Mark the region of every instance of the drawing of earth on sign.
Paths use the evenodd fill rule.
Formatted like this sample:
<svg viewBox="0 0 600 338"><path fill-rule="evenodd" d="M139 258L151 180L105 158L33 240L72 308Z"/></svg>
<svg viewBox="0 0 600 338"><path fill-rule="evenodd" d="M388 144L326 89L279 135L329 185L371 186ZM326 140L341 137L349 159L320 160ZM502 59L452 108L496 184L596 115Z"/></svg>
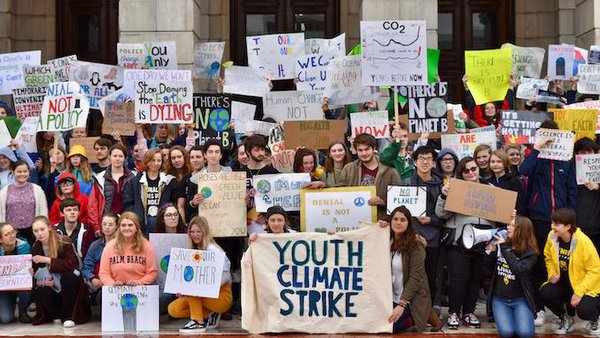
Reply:
<svg viewBox="0 0 600 338"><path fill-rule="evenodd" d="M200 191L201 195L205 198L210 198L212 195L212 190L208 187L202 187Z"/></svg>
<svg viewBox="0 0 600 338"><path fill-rule="evenodd" d="M427 112L431 117L435 117L438 118L444 116L446 113L446 102L441 98L437 97L430 100L428 101L426 106Z"/></svg>
<svg viewBox="0 0 600 338"><path fill-rule="evenodd" d="M212 129L218 132L221 132L229 129L229 123L230 119L229 112L225 109L221 108L217 108L210 112L209 119L209 124Z"/></svg>
<svg viewBox="0 0 600 338"><path fill-rule="evenodd" d="M269 181L265 180L260 180L257 185L257 189L260 193L265 194L267 194L271 189L271 185Z"/></svg>
<svg viewBox="0 0 600 338"><path fill-rule="evenodd" d="M190 282L193 278L194 275L193 270L191 266L186 266L184 269L183 277L186 282Z"/></svg>
<svg viewBox="0 0 600 338"><path fill-rule="evenodd" d="M169 263L170 256L171 255L167 254L160 260L160 266L161 270L165 273L167 273L167 271Z"/></svg>

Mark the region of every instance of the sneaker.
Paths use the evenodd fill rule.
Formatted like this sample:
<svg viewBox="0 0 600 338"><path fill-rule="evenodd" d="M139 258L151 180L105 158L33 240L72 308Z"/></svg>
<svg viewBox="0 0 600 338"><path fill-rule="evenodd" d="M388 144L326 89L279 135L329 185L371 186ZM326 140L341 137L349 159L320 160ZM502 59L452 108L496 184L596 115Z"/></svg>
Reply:
<svg viewBox="0 0 600 338"><path fill-rule="evenodd" d="M458 329L458 328L460 324L459 318L457 313L451 313L448 318L447 321L447 325L449 329Z"/></svg>
<svg viewBox="0 0 600 338"><path fill-rule="evenodd" d="M218 327L219 321L221 317L221 313L215 312L211 312L208 317L208 318L206 322L206 329L214 329Z"/></svg>
<svg viewBox="0 0 600 338"><path fill-rule="evenodd" d="M467 313L463 318L463 320L466 325L470 327L479 328L481 327L481 324L478 318L472 313Z"/></svg>
<svg viewBox="0 0 600 338"><path fill-rule="evenodd" d="M589 321L585 328L586 332L591 335L593 335L600 336L600 328L598 323L598 319L591 321Z"/></svg>
<svg viewBox="0 0 600 338"><path fill-rule="evenodd" d="M543 310L541 310L537 312L536 315L534 322L535 327L540 327L544 326L545 322L545 311Z"/></svg>
<svg viewBox="0 0 600 338"><path fill-rule="evenodd" d="M184 327L179 330L180 333L189 334L206 332L206 328L205 323L200 323L194 320L190 320Z"/></svg>
<svg viewBox="0 0 600 338"><path fill-rule="evenodd" d="M554 331L555 334L560 335L564 335L573 330L574 318L566 314L565 314L561 317L561 321L558 328Z"/></svg>
<svg viewBox="0 0 600 338"><path fill-rule="evenodd" d="M71 328L75 326L76 325L74 321L70 320L67 320L63 322L63 327L66 328Z"/></svg>

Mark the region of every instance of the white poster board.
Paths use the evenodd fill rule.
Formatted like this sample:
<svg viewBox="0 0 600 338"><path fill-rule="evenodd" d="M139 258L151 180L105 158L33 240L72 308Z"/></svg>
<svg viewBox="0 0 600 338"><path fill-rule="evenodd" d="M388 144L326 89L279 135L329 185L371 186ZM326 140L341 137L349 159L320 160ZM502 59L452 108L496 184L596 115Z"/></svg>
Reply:
<svg viewBox="0 0 600 338"><path fill-rule="evenodd" d="M549 84L548 80L544 79L531 78L525 77L521 77L521 84L517 88L516 97L519 99L529 100L536 97L539 89L544 90L548 90L548 86Z"/></svg>
<svg viewBox="0 0 600 338"><path fill-rule="evenodd" d="M203 43L199 43L195 45L194 56L194 79L200 79L213 80L218 77L225 47L225 42L207 42Z"/></svg>
<svg viewBox="0 0 600 338"><path fill-rule="evenodd" d="M287 121L316 120L320 120L324 119L324 114L322 108L322 99L323 95L321 92L303 91L279 91L266 93L263 97L263 108L265 117L271 117L278 122Z"/></svg>
<svg viewBox="0 0 600 338"><path fill-rule="evenodd" d="M327 78L324 91L324 97L329 98L329 105L341 105L358 103L362 103L370 100L379 98L381 94L378 87L366 86L362 86L362 60L360 55L352 56L339 57L330 61L327 68Z"/></svg>
<svg viewBox="0 0 600 338"><path fill-rule="evenodd" d="M493 150L497 150L497 139L495 131L485 131L485 132L454 134L443 134L441 137L442 148L450 148L455 152L459 159L469 156L473 156L474 149L480 144L488 144Z"/></svg>
<svg viewBox="0 0 600 338"><path fill-rule="evenodd" d="M578 70L579 80L577 84L577 92L584 94L600 94L600 64L587 65L585 64L580 64Z"/></svg>
<svg viewBox="0 0 600 338"><path fill-rule="evenodd" d="M80 84L82 89L88 98L89 102L90 108L99 109L99 100L108 95L115 92L123 86L123 69L117 66L80 61L71 61L71 70L69 73L69 81L74 81Z"/></svg>
<svg viewBox="0 0 600 338"><path fill-rule="evenodd" d="M24 150L28 153L37 153L36 135L39 117L27 117L23 122L20 127L15 138L20 148Z"/></svg>
<svg viewBox="0 0 600 338"><path fill-rule="evenodd" d="M600 154L591 154L587 155L576 155L575 160L577 183L579 185L584 184L587 182L593 182L600 183Z"/></svg>
<svg viewBox="0 0 600 338"><path fill-rule="evenodd" d="M549 45L549 49L547 70L547 74L550 79L567 79L572 76L573 70L574 49L574 45Z"/></svg>
<svg viewBox="0 0 600 338"><path fill-rule="evenodd" d="M135 123L149 123L190 124L194 123L193 94L193 85L191 81L140 81L135 83L136 92L134 101L135 103Z"/></svg>
<svg viewBox="0 0 600 338"><path fill-rule="evenodd" d="M148 42L144 42L143 46L146 52L145 67L143 68L154 69L165 69L176 70L178 66L176 45L175 41L152 41Z"/></svg>
<svg viewBox="0 0 600 338"><path fill-rule="evenodd" d="M279 205L287 211L300 211L300 189L312 181L308 173L295 173L293 174L282 174L258 175L253 177L252 185L256 192L254 199L257 212L267 212L268 208L275 205Z"/></svg>
<svg viewBox="0 0 600 338"><path fill-rule="evenodd" d="M164 286L170 260L170 253L172 248L188 248L190 245L190 240L188 234L177 234L155 233L149 233L149 239L153 247L158 267L158 275L155 283L160 286Z"/></svg>
<svg viewBox="0 0 600 338"><path fill-rule="evenodd" d="M32 284L33 278L29 271L32 266L31 255L27 254L28 255L8 255L0 256L0 291L32 290Z"/></svg>
<svg viewBox="0 0 600 338"><path fill-rule="evenodd" d="M13 100L17 117L22 121L28 117L36 117L40 115L44 99L47 91L47 87L33 86L34 87L13 88Z"/></svg>
<svg viewBox="0 0 600 338"><path fill-rule="evenodd" d="M338 36L334 38L330 39L323 39L317 38L305 39L306 54L318 54L333 53L340 57L344 56L346 54L345 37L345 33L343 33Z"/></svg>
<svg viewBox="0 0 600 338"><path fill-rule="evenodd" d="M195 250L189 249L171 248L169 268L167 273L164 292L174 294L179 293L183 295L212 298L218 298L225 259L225 252Z"/></svg>
<svg viewBox="0 0 600 338"><path fill-rule="evenodd" d="M24 80L26 87L47 87L50 83L55 82L55 73L49 65L24 65L23 68Z"/></svg>
<svg viewBox="0 0 600 338"><path fill-rule="evenodd" d="M333 53L325 53L323 54L310 54L299 56L296 59L295 68L296 80L296 89L300 91L324 91L327 78L327 68L330 60L334 59L337 55Z"/></svg>
<svg viewBox="0 0 600 338"><path fill-rule="evenodd" d="M38 126L37 131L66 131L75 128L85 128L89 111L90 105L85 92L77 82L70 81L68 82L54 82L49 85L44 100Z"/></svg>
<svg viewBox="0 0 600 338"><path fill-rule="evenodd" d="M158 285L145 285L141 286L102 286L102 318L102 332L130 332L153 331L159 331L159 289Z"/></svg>
<svg viewBox="0 0 600 338"><path fill-rule="evenodd" d="M407 207L413 217L425 216L427 200L427 189L423 186L388 186L387 198L387 202L386 206L388 215L390 215L395 208L403 205Z"/></svg>
<svg viewBox="0 0 600 338"><path fill-rule="evenodd" d="M12 94L12 90L15 88L20 88L25 87L23 72L23 65L40 65L41 59L41 53L40 49L35 51L18 52L12 53L0 54L0 95Z"/></svg>
<svg viewBox="0 0 600 338"><path fill-rule="evenodd" d="M135 83L142 81L150 82L167 81L181 81L185 82L187 81L191 82L192 80L191 70L150 70L126 69L123 73L124 80L123 89L126 96L131 98L135 98L136 92Z"/></svg>
<svg viewBox="0 0 600 338"><path fill-rule="evenodd" d="M240 123L244 121L249 121L253 120L256 112L256 105L238 101L233 100L231 104L231 121L235 123Z"/></svg>
<svg viewBox="0 0 600 338"><path fill-rule="evenodd" d="M354 137L357 135L364 133L369 134L379 139L388 137L390 134L389 128L388 113L387 111L372 111L368 112L359 112L351 114L351 130Z"/></svg>
<svg viewBox="0 0 600 338"><path fill-rule="evenodd" d="M55 74L55 81L60 82L60 81L64 82L69 80L69 74L71 70L71 66L73 61L77 61L77 55L70 55L64 57L48 60L47 63L53 70Z"/></svg>
<svg viewBox="0 0 600 338"><path fill-rule="evenodd" d="M224 69L225 83L223 87L223 92L227 93L261 97L270 91L269 83L264 73L260 70L249 67L237 66L231 66Z"/></svg>
<svg viewBox="0 0 600 338"><path fill-rule="evenodd" d="M146 56L146 51L144 48L144 44L140 43L117 43L117 59L118 65L124 68L129 69L141 69L148 68L145 66Z"/></svg>
<svg viewBox="0 0 600 338"><path fill-rule="evenodd" d="M508 43L504 43L500 48L511 48L512 60L512 75L535 78L539 78L541 74L545 53L544 48L534 47L521 47Z"/></svg>
<svg viewBox="0 0 600 338"><path fill-rule="evenodd" d="M255 120L250 120L240 123L236 123L235 128L236 133L246 134L251 132L257 134L267 136L269 135L269 131L277 124L273 123Z"/></svg>
<svg viewBox="0 0 600 338"><path fill-rule="evenodd" d="M256 36L247 36L246 40L248 63L250 67L263 70L271 80L288 79L292 79L295 77L294 70L295 57L305 54L305 48L304 33L287 33L285 34L276 34Z"/></svg>
<svg viewBox="0 0 600 338"><path fill-rule="evenodd" d="M548 143L540 149L540 152L537 158L546 159L550 159L560 161L568 161L572 159L573 155L575 136L573 132L569 131L549 129L538 129L535 136L537 140L541 137L550 137L554 140Z"/></svg>

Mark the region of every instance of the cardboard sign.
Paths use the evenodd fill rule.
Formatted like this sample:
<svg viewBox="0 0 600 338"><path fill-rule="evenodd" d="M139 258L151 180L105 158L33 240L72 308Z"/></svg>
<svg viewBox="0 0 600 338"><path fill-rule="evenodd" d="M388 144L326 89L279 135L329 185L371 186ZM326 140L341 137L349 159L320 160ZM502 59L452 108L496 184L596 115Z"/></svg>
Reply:
<svg viewBox="0 0 600 338"><path fill-rule="evenodd" d="M447 109L447 82L441 82L424 85L405 86L399 87L399 95L408 98L408 115L404 115L400 116L402 121L408 125L409 140L418 139L421 133L430 133L429 138L439 138L441 134L454 132L454 118L453 114L448 114Z"/></svg>
<svg viewBox="0 0 600 338"><path fill-rule="evenodd" d="M379 98L380 92L378 87L362 86L362 60L360 55L352 56L339 57L329 61L327 69L327 79L325 83L324 96L329 98L329 105L340 105L360 103Z"/></svg>
<svg viewBox="0 0 600 338"><path fill-rule="evenodd" d="M13 89L13 100L17 117L22 121L29 117L36 117L40 115L47 89L47 87L37 86L32 87L16 88Z"/></svg>
<svg viewBox="0 0 600 338"><path fill-rule="evenodd" d="M32 266L31 255L27 254L25 255L8 255L0 256L0 291L31 290L33 278L29 271Z"/></svg>
<svg viewBox="0 0 600 338"><path fill-rule="evenodd" d="M135 99L135 123L159 123L178 124L182 123L189 124L194 122L193 95L193 85L191 81L139 81L135 83L136 92Z"/></svg>
<svg viewBox="0 0 600 338"><path fill-rule="evenodd" d="M539 78L541 74L545 53L544 48L532 47L521 47L508 43L504 43L500 48L507 48L511 49L512 59L512 74L516 76L521 76L535 78Z"/></svg>
<svg viewBox="0 0 600 338"><path fill-rule="evenodd" d="M204 43L199 43L195 45L194 56L194 79L200 79L213 80L219 77L220 68L225 47L225 42L206 42Z"/></svg>
<svg viewBox="0 0 600 338"><path fill-rule="evenodd" d="M95 154L94 147L94 143L101 137L82 137L78 138L72 138L71 141L71 146L76 144L84 147L86 152L86 156L88 160L88 163L98 163L98 161Z"/></svg>
<svg viewBox="0 0 600 338"><path fill-rule="evenodd" d="M224 69L225 83L223 90L224 93L237 94L261 97L270 91L269 83L262 71L260 70L249 67L236 66L232 66Z"/></svg>
<svg viewBox="0 0 600 338"><path fill-rule="evenodd" d="M517 88L516 97L520 99L528 100L537 95L539 89L548 90L548 86L549 84L548 80L544 79L531 78L521 77L521 84Z"/></svg>
<svg viewBox="0 0 600 338"><path fill-rule="evenodd" d="M253 334L280 332L329 333L363 333L391 332L392 326L387 320L392 312L392 286L389 229L373 225L355 231L339 233L333 235L313 233L260 234L257 240L252 243L242 258L242 316L242 328Z"/></svg>
<svg viewBox="0 0 600 338"><path fill-rule="evenodd" d="M450 178L450 188L446 199L445 210L466 215L478 217L507 224L511 222L511 211L515 209L517 196L517 192L499 188L490 185L471 182L454 178Z"/></svg>
<svg viewBox="0 0 600 338"><path fill-rule="evenodd" d="M135 116L135 106L133 102L127 102L107 101L105 104L105 110L102 133L107 134L117 133L122 136L134 136L136 131Z"/></svg>
<svg viewBox="0 0 600 338"><path fill-rule="evenodd" d="M71 67L71 71L68 75L70 81L74 81L81 85L82 89L88 98L90 107L95 109L99 109L99 100L104 97L114 92L123 86L123 69L117 66L95 63L79 61L72 61Z"/></svg>
<svg viewBox="0 0 600 338"><path fill-rule="evenodd" d="M511 49L503 49L484 50L470 51L465 51L465 70L468 77L468 86L476 104L484 104L490 102L503 101L510 86L511 62L512 58Z"/></svg>
<svg viewBox="0 0 600 338"><path fill-rule="evenodd" d="M578 73L579 79L577 86L577 92L585 94L600 94L600 64L588 65L580 64Z"/></svg>
<svg viewBox="0 0 600 338"><path fill-rule="evenodd" d="M55 81L60 82L65 82L69 80L69 74L71 70L71 66L73 61L77 61L77 55L70 55L64 57L48 60L47 63L52 69L55 75Z"/></svg>
<svg viewBox="0 0 600 338"><path fill-rule="evenodd" d="M362 83L366 86L426 84L428 79L427 68L427 35L425 21L406 21L390 20L388 21L361 21L360 25L361 31L362 53Z"/></svg>
<svg viewBox="0 0 600 338"><path fill-rule="evenodd" d="M141 286L102 286L102 305L101 310L102 326L102 332L130 332L153 331L159 331L159 289L158 285L145 285Z"/></svg>
<svg viewBox="0 0 600 338"><path fill-rule="evenodd" d="M85 92L77 82L70 81L68 82L59 82L51 83L48 88L44 100L37 130L40 131L65 131L80 127L85 129L90 106Z"/></svg>
<svg viewBox="0 0 600 338"><path fill-rule="evenodd" d="M25 65L23 68L24 80L26 87L41 87L46 88L50 83L55 82L55 74L50 66L46 65L41 65L35 66Z"/></svg>
<svg viewBox="0 0 600 338"><path fill-rule="evenodd" d="M205 217L209 220L209 225L211 233L214 237L238 237L247 235L246 216L246 206L245 202L246 192L246 172L211 173L207 173L199 174L198 188L198 192L204 196L204 201L198 207L198 214Z"/></svg>
<svg viewBox="0 0 600 338"><path fill-rule="evenodd" d="M596 130L596 134L600 134L600 101L596 100L597 101L586 101L572 104L564 106L564 109L595 109L599 111Z"/></svg>
<svg viewBox="0 0 600 338"><path fill-rule="evenodd" d="M186 234L168 233L149 233L149 239L153 247L158 267L158 275L155 283L163 288L164 287L167 273L170 262L170 254L172 248L189 248L190 244L190 237Z"/></svg>
<svg viewBox="0 0 600 338"><path fill-rule="evenodd" d="M40 65L41 55L40 49L35 51L20 52L12 53L0 54L0 95L12 94L12 89L25 87L23 72L23 65Z"/></svg>
<svg viewBox="0 0 600 338"><path fill-rule="evenodd" d="M568 130L576 132L576 140L587 137L593 140L595 136L598 118L598 110L594 109L549 109L549 111L554 113L554 120L562 130Z"/></svg>
<svg viewBox="0 0 600 338"><path fill-rule="evenodd" d="M587 182L593 182L600 183L600 154L591 154L587 155L575 155L575 161L577 184L580 185L584 184Z"/></svg>
<svg viewBox="0 0 600 338"><path fill-rule="evenodd" d="M357 135L365 133L373 136L376 138L387 138L390 134L388 116L388 111L372 111L370 112L357 112L351 114L351 130L354 137Z"/></svg>
<svg viewBox="0 0 600 338"><path fill-rule="evenodd" d="M24 150L28 153L36 153L38 152L36 140L36 136L39 117L27 117L23 122L15 138L20 148Z"/></svg>
<svg viewBox="0 0 600 338"><path fill-rule="evenodd" d="M135 98L136 92L135 83L144 81L147 82L173 81L184 82L192 82L191 70L143 70L131 69L129 70L124 70L123 76L124 80L123 89L126 96L131 98Z"/></svg>
<svg viewBox="0 0 600 338"><path fill-rule="evenodd" d="M268 208L275 205L279 205L287 211L300 211L300 189L310 183L311 179L309 173L295 173L293 174L258 175L253 177L252 185L256 192L254 199L257 212L267 212Z"/></svg>
<svg viewBox="0 0 600 338"><path fill-rule="evenodd" d="M395 208L400 206L404 206L409 209L413 217L425 216L427 200L427 189L423 186L387 186L387 202L386 206L388 215L390 215Z"/></svg>
<svg viewBox="0 0 600 338"><path fill-rule="evenodd" d="M299 91L279 91L266 93L263 98L264 110L264 116L274 118L277 122L288 121L317 120L325 118L321 107L323 94L321 92Z"/></svg>
<svg viewBox="0 0 600 338"><path fill-rule="evenodd" d="M145 61L145 68L152 69L166 69L175 70L178 68L176 44L175 41L153 41L149 42L144 42L143 46L146 52Z"/></svg>
<svg viewBox="0 0 600 338"><path fill-rule="evenodd" d="M167 293L210 298L218 298L225 260L225 253L220 251L208 251L176 248L172 248L170 254L169 267L166 278L164 292Z"/></svg>
<svg viewBox="0 0 600 338"><path fill-rule="evenodd" d="M376 196L375 186L363 186L357 187L328 188L319 190L301 189L301 229L305 232L336 232L352 230L359 227L360 222L376 222L377 218L377 210L375 206L368 205L367 201L371 198Z"/></svg>
<svg viewBox="0 0 600 338"><path fill-rule="evenodd" d="M117 43L117 59L118 65L124 68L129 69L142 69L147 68L145 64L145 60L147 54L143 44L139 43Z"/></svg>
<svg viewBox="0 0 600 338"><path fill-rule="evenodd" d="M330 143L337 140L343 140L346 129L346 121L342 120L315 120L311 121L288 121L284 123L286 133L285 134L286 147L288 148L305 147L311 149L327 149Z"/></svg>
<svg viewBox="0 0 600 338"><path fill-rule="evenodd" d="M550 137L554 140L548 143L540 149L540 152L538 158L562 161L568 161L572 159L573 155L575 136L571 131L548 129L538 129L535 138L544 137Z"/></svg>
<svg viewBox="0 0 600 338"><path fill-rule="evenodd" d="M529 144L534 144L535 140L534 136L536 131L545 120L553 120L553 114L551 113L540 111L525 111L503 110L501 120L501 132L506 143Z"/></svg>
<svg viewBox="0 0 600 338"><path fill-rule="evenodd" d="M286 34L278 34L255 36L247 36L246 41L248 61L248 65L253 68L262 69L268 76L271 80L286 79L292 79L295 77L294 70L295 68L294 63L297 56L305 54L305 48L304 33L288 33Z"/></svg>
<svg viewBox="0 0 600 338"><path fill-rule="evenodd" d="M196 116L195 121L195 128L196 138L200 144L204 144L207 139L216 139L221 140L224 148L229 148L230 125L231 95L204 93L195 93L193 99L193 103L194 111Z"/></svg>
<svg viewBox="0 0 600 338"><path fill-rule="evenodd" d="M345 38L345 33L343 33L338 36L334 38L330 39L323 39L317 38L305 39L305 44L306 54L319 54L334 53L338 57L343 57L346 53Z"/></svg>
<svg viewBox="0 0 600 338"><path fill-rule="evenodd" d="M231 108L231 121L236 123L240 123L244 121L250 121L254 119L256 112L256 105L238 101L232 101Z"/></svg>
<svg viewBox="0 0 600 338"><path fill-rule="evenodd" d="M474 149L480 144L488 144L493 150L497 150L497 140L495 131L489 131L485 132L456 134L445 134L441 136L441 140L442 148L451 148L457 155L461 159L468 156L473 156Z"/></svg>
<svg viewBox="0 0 600 338"><path fill-rule="evenodd" d="M327 68L330 61L339 55L335 53L326 53L322 54L311 54L299 56L296 59L295 68L296 80L296 89L300 91L324 91L327 79Z"/></svg>
<svg viewBox="0 0 600 338"><path fill-rule="evenodd" d="M567 79L572 76L573 63L574 55L574 45L549 45L549 49L547 71L547 76L551 79Z"/></svg>

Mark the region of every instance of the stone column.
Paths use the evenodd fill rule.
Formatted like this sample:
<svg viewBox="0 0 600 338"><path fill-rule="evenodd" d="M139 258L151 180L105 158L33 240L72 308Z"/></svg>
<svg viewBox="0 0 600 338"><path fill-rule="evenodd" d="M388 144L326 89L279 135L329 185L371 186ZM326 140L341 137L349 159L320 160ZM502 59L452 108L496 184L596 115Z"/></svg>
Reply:
<svg viewBox="0 0 600 338"><path fill-rule="evenodd" d="M590 45L595 45L600 44L600 0L576 0L575 15L575 38L576 45L586 49L588 49Z"/></svg>

